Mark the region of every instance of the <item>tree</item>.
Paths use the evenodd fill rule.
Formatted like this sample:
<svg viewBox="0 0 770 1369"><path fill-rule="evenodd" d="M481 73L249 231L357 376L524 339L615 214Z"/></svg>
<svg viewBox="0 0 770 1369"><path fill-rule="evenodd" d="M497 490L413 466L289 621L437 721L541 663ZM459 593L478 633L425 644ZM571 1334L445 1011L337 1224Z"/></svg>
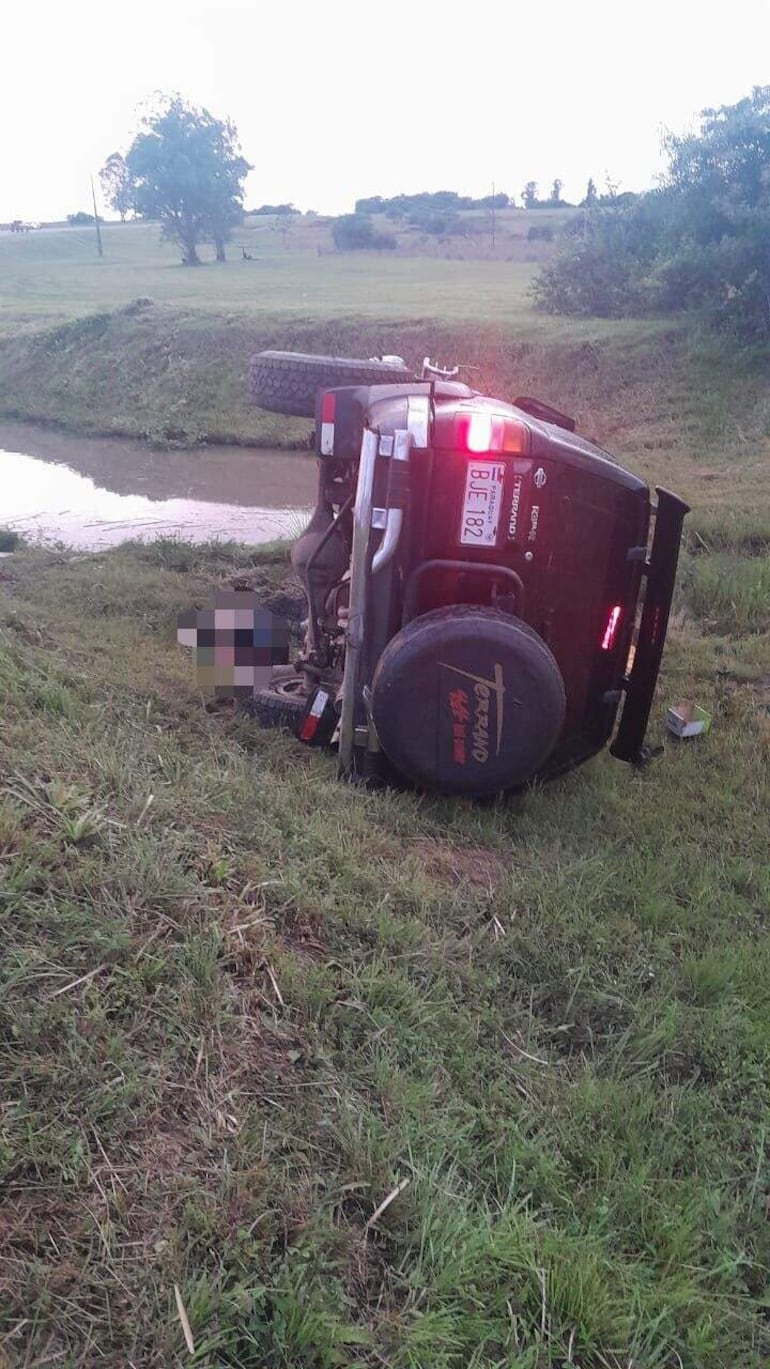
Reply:
<svg viewBox="0 0 770 1369"><path fill-rule="evenodd" d="M578 207L586 209L592 209L596 207L598 199L598 192L594 180L589 178L586 189L586 194Z"/></svg>
<svg viewBox="0 0 770 1369"><path fill-rule="evenodd" d="M610 183L591 214L584 216L582 240L572 237L561 257L544 269L534 287L540 306L556 312L618 315L697 308L714 323L750 341L770 338L770 88L765 85L734 105L702 111L699 131L685 136L668 135L663 143L670 162L662 188L637 196Z"/></svg>
<svg viewBox="0 0 770 1369"><path fill-rule="evenodd" d="M537 195L537 183L533 180L529 180L522 191L522 199L524 208L529 209L533 208L538 204Z"/></svg>
<svg viewBox="0 0 770 1369"><path fill-rule="evenodd" d="M551 192L551 200L557 207L561 202L561 193L563 186L562 180L557 177L553 182Z"/></svg>
<svg viewBox="0 0 770 1369"><path fill-rule="evenodd" d="M122 223L128 214L134 207L134 184L124 157L119 152L114 152L107 159L99 173L99 177L105 199L112 209L119 214Z"/></svg>
<svg viewBox="0 0 770 1369"><path fill-rule="evenodd" d="M252 166L240 155L236 130L232 123L217 119L206 110L189 105L179 97L173 97L145 121L145 128L135 139L126 157L126 165L135 188L134 195L136 208L143 216L161 219L164 236L178 242L184 265L199 265L198 246L203 239L213 239L218 260L225 260L225 244L243 213L244 180Z"/></svg>
<svg viewBox="0 0 770 1369"><path fill-rule="evenodd" d="M292 206L277 212L272 229L280 234L283 248L287 247L288 238L291 232L297 211Z"/></svg>
<svg viewBox="0 0 770 1369"><path fill-rule="evenodd" d="M669 206L667 262L662 263L658 281L663 307L710 306L715 319L749 338L770 339L770 85L754 87L751 94L733 105L702 110L700 132L684 136L668 135L663 143L670 160L665 184Z"/></svg>

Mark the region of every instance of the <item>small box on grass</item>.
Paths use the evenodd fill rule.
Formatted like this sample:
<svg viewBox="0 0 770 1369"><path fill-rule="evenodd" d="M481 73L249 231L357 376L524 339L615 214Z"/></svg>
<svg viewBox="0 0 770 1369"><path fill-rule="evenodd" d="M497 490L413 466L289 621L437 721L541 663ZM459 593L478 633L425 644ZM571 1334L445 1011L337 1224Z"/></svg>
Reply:
<svg viewBox="0 0 770 1369"><path fill-rule="evenodd" d="M689 702L682 702L668 709L666 715L666 727L674 735L680 738L690 737L704 734L708 732L711 724L711 715L695 703Z"/></svg>

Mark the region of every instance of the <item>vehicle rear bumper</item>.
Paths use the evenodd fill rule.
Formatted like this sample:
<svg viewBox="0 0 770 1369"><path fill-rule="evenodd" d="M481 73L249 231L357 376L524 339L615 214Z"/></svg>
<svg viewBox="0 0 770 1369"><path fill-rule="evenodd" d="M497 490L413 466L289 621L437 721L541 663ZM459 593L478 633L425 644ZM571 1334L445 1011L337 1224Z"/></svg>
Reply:
<svg viewBox="0 0 770 1369"><path fill-rule="evenodd" d="M682 500L667 490L657 487L658 502L651 554L647 567L645 599L633 664L625 684L626 694L620 725L610 749L614 758L638 765L645 760L644 740L663 652L675 581L683 521L690 507Z"/></svg>

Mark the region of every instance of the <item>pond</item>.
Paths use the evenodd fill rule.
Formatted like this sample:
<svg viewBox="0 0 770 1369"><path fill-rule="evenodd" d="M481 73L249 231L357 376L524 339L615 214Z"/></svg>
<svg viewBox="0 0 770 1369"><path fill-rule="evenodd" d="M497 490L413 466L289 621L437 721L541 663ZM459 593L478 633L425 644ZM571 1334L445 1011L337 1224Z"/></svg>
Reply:
<svg viewBox="0 0 770 1369"><path fill-rule="evenodd" d="M84 550L101 550L129 539L173 536L192 541L232 539L252 544L298 535L316 496L316 463L312 453L214 446L190 451L153 452L137 442L63 435L24 424L0 423L0 527L13 529L28 539L53 540Z"/></svg>

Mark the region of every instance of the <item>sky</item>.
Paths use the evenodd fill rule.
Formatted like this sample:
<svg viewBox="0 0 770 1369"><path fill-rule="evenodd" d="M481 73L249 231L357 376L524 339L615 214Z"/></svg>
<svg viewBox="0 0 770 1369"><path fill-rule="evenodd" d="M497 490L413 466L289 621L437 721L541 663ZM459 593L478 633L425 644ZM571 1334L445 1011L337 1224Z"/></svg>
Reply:
<svg viewBox="0 0 770 1369"><path fill-rule="evenodd" d="M285 201L323 213L348 212L358 196L450 189L480 197L494 187L516 195L533 178L545 194L557 176L567 199L581 198L590 175L602 189L608 177L627 191L651 186L662 169L661 133L692 128L702 107L734 103L757 85L770 82L770 0L641 0L548 0L522 5L513 0L474 0L470 3L406 0L253 0L251 4L194 0L103 0L97 5L62 0L5 0L0 75L0 219L51 220L90 206L89 180L112 151L126 150L148 104L160 93L176 93L237 125L244 154L254 167L247 181L246 207Z"/></svg>

